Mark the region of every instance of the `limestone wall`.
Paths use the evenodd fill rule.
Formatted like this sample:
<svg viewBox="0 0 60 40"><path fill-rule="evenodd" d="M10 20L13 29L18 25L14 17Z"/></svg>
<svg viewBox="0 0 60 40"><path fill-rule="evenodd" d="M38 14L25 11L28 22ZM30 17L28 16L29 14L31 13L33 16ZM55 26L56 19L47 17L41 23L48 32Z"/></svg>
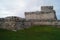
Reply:
<svg viewBox="0 0 60 40"><path fill-rule="evenodd" d="M33 22L33 25L60 25L60 20L59 22L57 21L51 21L53 22L47 21L37 21Z"/></svg>

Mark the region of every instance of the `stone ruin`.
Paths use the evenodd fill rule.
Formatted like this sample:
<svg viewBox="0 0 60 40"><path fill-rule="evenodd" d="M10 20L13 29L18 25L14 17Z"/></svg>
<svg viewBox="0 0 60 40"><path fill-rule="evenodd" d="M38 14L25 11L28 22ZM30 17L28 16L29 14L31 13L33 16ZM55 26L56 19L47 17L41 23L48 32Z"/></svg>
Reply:
<svg viewBox="0 0 60 40"><path fill-rule="evenodd" d="M15 31L16 30L24 29L27 28L28 23L27 25L23 24L26 23L24 18L22 18L14 16L9 16L11 17L1 18L0 19L0 28L11 30Z"/></svg>
<svg viewBox="0 0 60 40"><path fill-rule="evenodd" d="M41 6L41 11L29 12L25 12L25 18L28 22L29 21L34 25L59 25L60 27L60 20L57 19L56 12L53 8L53 6Z"/></svg>
<svg viewBox="0 0 60 40"><path fill-rule="evenodd" d="M41 11L29 12L25 12L25 19L28 20L57 20L56 13L54 9L53 10L53 6L41 6Z"/></svg>
<svg viewBox="0 0 60 40"><path fill-rule="evenodd" d="M53 11L53 6L42 6L41 9L41 11L33 12L25 12L25 18L21 18L19 17L13 16L2 18L0 18L0 28L11 30L13 30L14 31L28 28L32 25L59 25L60 27L60 20L57 20L56 13L54 9Z"/></svg>

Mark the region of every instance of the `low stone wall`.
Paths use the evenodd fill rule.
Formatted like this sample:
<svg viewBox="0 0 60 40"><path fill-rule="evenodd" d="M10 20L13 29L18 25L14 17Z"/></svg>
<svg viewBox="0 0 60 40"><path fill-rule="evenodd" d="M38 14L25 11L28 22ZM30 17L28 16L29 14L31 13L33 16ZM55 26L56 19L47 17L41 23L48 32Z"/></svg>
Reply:
<svg viewBox="0 0 60 40"><path fill-rule="evenodd" d="M13 30L19 30L23 29L28 28L31 26L31 22L21 22L23 21L20 22L8 21L4 22L0 22L0 28L4 29Z"/></svg>
<svg viewBox="0 0 60 40"><path fill-rule="evenodd" d="M6 21L4 22L0 22L0 28L11 30L19 30L31 27L33 25L49 25L60 26L60 21L25 21L21 22L23 21L18 22L10 21Z"/></svg>
<svg viewBox="0 0 60 40"><path fill-rule="evenodd" d="M48 22L44 21L37 21L33 22L33 25L60 25L60 20L59 22L57 21L51 21L53 22L46 21Z"/></svg>

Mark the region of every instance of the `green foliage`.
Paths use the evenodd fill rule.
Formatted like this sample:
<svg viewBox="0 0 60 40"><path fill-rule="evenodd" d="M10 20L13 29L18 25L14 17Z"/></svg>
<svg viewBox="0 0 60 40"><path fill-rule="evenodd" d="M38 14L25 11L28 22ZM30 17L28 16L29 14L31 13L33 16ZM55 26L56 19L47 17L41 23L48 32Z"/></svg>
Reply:
<svg viewBox="0 0 60 40"><path fill-rule="evenodd" d="M10 31L6 30L0 29L0 40L60 40L60 28L58 28L51 26L33 26L30 28L26 29L17 31L17 32Z"/></svg>

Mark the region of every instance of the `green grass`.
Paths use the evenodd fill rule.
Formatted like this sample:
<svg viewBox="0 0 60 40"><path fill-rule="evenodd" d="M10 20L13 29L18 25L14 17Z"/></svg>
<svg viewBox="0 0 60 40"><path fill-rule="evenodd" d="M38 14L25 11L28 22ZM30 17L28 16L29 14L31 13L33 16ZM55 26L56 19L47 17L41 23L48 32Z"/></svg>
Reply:
<svg viewBox="0 0 60 40"><path fill-rule="evenodd" d="M58 28L51 26L33 26L30 28L26 29L17 31L17 32L10 31L6 30L0 29L0 40L60 40L60 28Z"/></svg>

